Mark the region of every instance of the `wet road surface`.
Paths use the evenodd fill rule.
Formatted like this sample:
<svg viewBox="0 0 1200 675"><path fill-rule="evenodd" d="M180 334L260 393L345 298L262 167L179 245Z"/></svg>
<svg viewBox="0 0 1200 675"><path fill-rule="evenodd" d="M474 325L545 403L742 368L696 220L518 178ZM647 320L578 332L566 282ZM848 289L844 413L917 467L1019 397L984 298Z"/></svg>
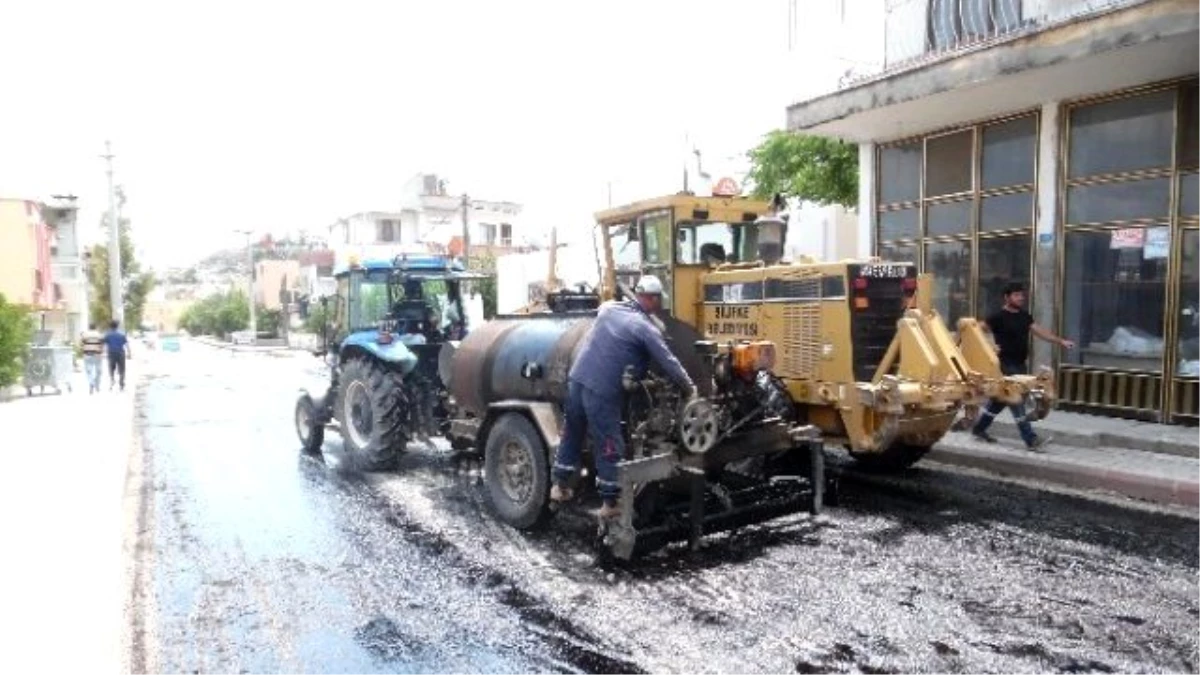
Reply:
<svg viewBox="0 0 1200 675"><path fill-rule="evenodd" d="M598 565L589 544L593 528L585 518L562 516L548 532L524 536L488 516L476 472L432 450L412 448L397 474L355 476L338 471L339 436L327 437L325 461L300 456L290 418L298 386L319 385L316 360L235 354L188 344L180 354L162 354L140 394L144 465L132 631L134 668L161 671L452 672L748 672L1195 672L1198 651L1197 520L1049 493L929 466L899 480L844 480L839 506L814 519L801 514L711 539L693 556L675 548L621 567Z"/></svg>

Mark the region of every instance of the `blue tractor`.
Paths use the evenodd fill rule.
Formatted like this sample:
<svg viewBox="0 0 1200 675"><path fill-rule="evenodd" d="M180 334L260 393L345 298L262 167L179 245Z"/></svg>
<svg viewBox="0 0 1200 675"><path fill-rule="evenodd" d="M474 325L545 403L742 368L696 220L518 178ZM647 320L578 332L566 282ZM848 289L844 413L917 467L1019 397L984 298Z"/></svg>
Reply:
<svg viewBox="0 0 1200 675"><path fill-rule="evenodd" d="M471 283L489 276L466 271L459 262L440 256L410 255L388 260L351 260L347 268L336 272L337 296L323 300L329 319L319 354L330 364L330 381L325 393L316 396L304 391L296 404L295 419L297 432L306 453L320 453L326 429L338 431L344 437L345 459L354 469L377 471L393 468L408 441L444 435L447 422L447 396L439 375L439 354L444 344L461 340L468 333L465 297Z"/></svg>

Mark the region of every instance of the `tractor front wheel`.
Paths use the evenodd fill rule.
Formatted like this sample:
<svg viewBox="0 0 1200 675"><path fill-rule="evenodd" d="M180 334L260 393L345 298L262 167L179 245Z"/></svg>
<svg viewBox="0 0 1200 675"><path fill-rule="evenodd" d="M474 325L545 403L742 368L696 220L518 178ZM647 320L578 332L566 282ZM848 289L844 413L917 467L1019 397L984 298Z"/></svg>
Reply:
<svg viewBox="0 0 1200 675"><path fill-rule="evenodd" d="M296 431L304 453L312 455L320 454L324 438L324 425L320 420L318 411L312 397L304 393L297 402L295 416Z"/></svg>
<svg viewBox="0 0 1200 675"><path fill-rule="evenodd" d="M369 471L382 471L395 468L400 453L408 442L405 425L407 405L403 392L401 376L387 370L383 365L367 359L355 359L346 363L342 369L337 409L347 458L354 468Z"/></svg>

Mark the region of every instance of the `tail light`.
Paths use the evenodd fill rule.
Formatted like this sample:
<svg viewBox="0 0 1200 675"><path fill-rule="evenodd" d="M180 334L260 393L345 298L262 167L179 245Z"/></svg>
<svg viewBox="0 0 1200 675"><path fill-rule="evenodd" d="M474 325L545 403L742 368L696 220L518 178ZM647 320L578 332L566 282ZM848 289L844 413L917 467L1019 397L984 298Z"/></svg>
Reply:
<svg viewBox="0 0 1200 675"><path fill-rule="evenodd" d="M868 286L868 279L864 277L859 277L854 280L853 285L856 290L865 290Z"/></svg>
<svg viewBox="0 0 1200 675"><path fill-rule="evenodd" d="M902 283L902 288L909 291L917 289L917 279L909 277L904 279Z"/></svg>
<svg viewBox="0 0 1200 675"><path fill-rule="evenodd" d="M856 296L854 300L854 304L855 308L861 310L869 308L869 301L867 297L860 296Z"/></svg>
<svg viewBox="0 0 1200 675"><path fill-rule="evenodd" d="M738 376L748 379L753 378L756 373L764 370L768 371L774 368L776 361L775 344L769 341L756 341L735 345L732 349L732 362L733 372Z"/></svg>

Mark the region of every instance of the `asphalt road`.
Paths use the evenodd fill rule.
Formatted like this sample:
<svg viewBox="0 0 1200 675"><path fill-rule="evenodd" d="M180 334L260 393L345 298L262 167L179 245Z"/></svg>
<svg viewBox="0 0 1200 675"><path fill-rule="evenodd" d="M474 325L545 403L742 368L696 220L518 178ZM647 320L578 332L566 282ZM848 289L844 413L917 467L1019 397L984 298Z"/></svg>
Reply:
<svg viewBox="0 0 1200 675"><path fill-rule="evenodd" d="M183 672L512 672L906 672L1196 672L1198 657L1197 520L1051 493L932 467L889 481L845 480L839 506L814 519L800 514L709 540L697 555L672 549L625 567L606 567L595 562L587 520L563 517L546 533L530 536L511 531L488 516L475 470L432 450L412 448L396 474L358 476L338 470L339 437L328 437L324 461L300 455L290 421L296 390L315 380L316 360L237 354L187 344L179 354L160 354L140 396L142 499L130 515L137 535L131 665L136 670Z"/></svg>

